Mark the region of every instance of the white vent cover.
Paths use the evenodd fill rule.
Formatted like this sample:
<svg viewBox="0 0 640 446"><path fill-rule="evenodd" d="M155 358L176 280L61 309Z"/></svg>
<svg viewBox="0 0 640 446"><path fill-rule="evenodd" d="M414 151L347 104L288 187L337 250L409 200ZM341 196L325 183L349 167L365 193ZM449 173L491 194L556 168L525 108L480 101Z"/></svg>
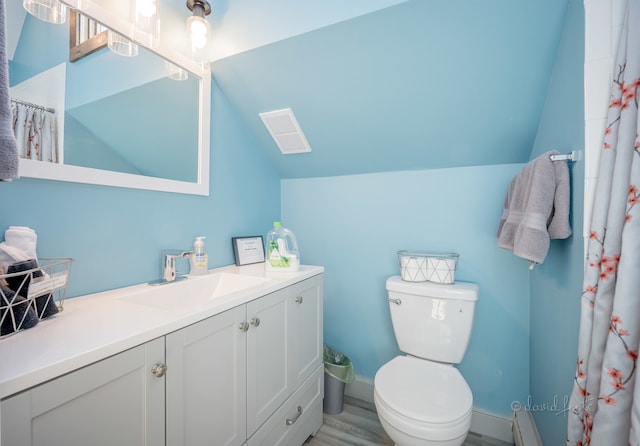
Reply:
<svg viewBox="0 0 640 446"><path fill-rule="evenodd" d="M289 108L261 113L258 114L283 154L291 154L309 152L312 150L295 117L292 110Z"/></svg>

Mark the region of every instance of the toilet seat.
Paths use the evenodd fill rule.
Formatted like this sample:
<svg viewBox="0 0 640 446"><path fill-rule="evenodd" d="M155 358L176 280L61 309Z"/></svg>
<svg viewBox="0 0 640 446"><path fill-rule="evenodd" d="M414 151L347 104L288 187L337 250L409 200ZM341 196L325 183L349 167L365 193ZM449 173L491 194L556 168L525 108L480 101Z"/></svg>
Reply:
<svg viewBox="0 0 640 446"><path fill-rule="evenodd" d="M426 438L434 440L446 440L466 435L470 426L473 399L470 388L458 370L452 366L408 356L397 356L378 370L374 382L374 396L379 416L383 418L399 430L417 438Z"/></svg>

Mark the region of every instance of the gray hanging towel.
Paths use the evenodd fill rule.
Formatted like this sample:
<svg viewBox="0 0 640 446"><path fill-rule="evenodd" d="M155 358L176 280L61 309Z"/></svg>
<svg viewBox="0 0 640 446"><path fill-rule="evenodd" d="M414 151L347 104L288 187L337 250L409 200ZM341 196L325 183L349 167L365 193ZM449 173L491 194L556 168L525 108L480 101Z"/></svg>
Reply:
<svg viewBox="0 0 640 446"><path fill-rule="evenodd" d="M6 45L6 23L5 0L0 0L0 181L9 181L18 178L18 168L19 160L15 137L13 133L12 124L12 116L9 93L9 84L8 61Z"/></svg>
<svg viewBox="0 0 640 446"><path fill-rule="evenodd" d="M563 161L551 161L550 156L559 153L555 151L550 151L529 162L511 182L504 203L503 214L497 231L498 247L513 251L515 255L531 261L532 265L542 263L547 255L551 239L567 239L572 233L569 221L570 191L568 165Z"/></svg>

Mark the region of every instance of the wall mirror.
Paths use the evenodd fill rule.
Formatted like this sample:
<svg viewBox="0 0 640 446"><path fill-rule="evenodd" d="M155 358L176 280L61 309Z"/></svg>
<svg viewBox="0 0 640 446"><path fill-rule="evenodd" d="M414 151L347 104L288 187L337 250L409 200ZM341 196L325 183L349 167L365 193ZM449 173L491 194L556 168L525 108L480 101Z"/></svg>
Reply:
<svg viewBox="0 0 640 446"><path fill-rule="evenodd" d="M20 176L45 179L202 195L209 194L209 170L210 74L207 68L200 66L178 51L160 44L160 38L151 43L132 23L115 9L90 0L82 0L81 12L137 44L137 56L127 57L103 48L73 63L69 62L69 24L58 25L45 22L25 13L21 2L9 2L7 10L8 21L14 29L8 29L8 47L11 93L15 106L19 103L53 113L57 131L54 137L57 153L43 147L36 157L31 151L20 159ZM175 72L179 68L187 79L176 80Z"/></svg>

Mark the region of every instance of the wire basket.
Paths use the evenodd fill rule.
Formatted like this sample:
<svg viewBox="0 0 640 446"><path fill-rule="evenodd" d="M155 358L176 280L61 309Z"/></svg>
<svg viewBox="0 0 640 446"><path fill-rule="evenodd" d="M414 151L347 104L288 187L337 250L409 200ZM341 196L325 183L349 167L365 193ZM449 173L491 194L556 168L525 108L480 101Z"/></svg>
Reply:
<svg viewBox="0 0 640 446"><path fill-rule="evenodd" d="M39 321L62 311L68 283L71 264L74 260L70 258L41 258L37 260L30 260L10 265L8 274L0 274L0 328L0 338L6 337L33 326Z"/></svg>
<svg viewBox="0 0 640 446"><path fill-rule="evenodd" d="M455 273L459 256L457 253L438 253L422 251L414 251L402 250L397 252L399 261L402 280L412 282L422 282L426 281L445 284L451 284L455 282Z"/></svg>

